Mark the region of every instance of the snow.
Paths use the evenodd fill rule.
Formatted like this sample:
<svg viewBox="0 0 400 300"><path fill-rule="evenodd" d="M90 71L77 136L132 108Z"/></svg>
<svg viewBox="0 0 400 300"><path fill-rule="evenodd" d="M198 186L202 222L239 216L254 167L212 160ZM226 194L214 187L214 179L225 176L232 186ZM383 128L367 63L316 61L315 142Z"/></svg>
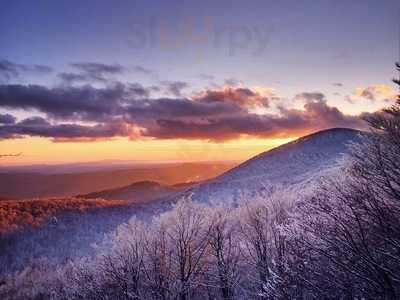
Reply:
<svg viewBox="0 0 400 300"><path fill-rule="evenodd" d="M319 132L299 139L258 155L229 171L214 179L193 187L181 195L190 195L193 200L217 205L222 203L236 205L244 198L248 200L261 194L276 192L290 194L297 198L298 194L308 194L321 177L332 172L341 166L343 156L349 152L349 144L360 141L360 132L352 129L336 128Z"/></svg>

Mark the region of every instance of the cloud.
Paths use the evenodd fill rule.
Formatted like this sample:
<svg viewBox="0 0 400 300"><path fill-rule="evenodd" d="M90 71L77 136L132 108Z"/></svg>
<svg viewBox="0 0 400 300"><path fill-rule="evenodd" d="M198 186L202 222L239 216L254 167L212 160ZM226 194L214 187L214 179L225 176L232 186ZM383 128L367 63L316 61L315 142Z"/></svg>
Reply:
<svg viewBox="0 0 400 300"><path fill-rule="evenodd" d="M89 79L95 81L107 81L107 76L112 75L116 75L121 74L126 71L125 67L118 64L107 64L87 62L83 62L79 63L72 63L71 66L77 69L84 75Z"/></svg>
<svg viewBox="0 0 400 300"><path fill-rule="evenodd" d="M344 127L361 128L365 127L365 123L360 117L345 115L336 108L328 106L326 101L314 101L305 104L303 110L281 108L280 115L272 114L260 115L249 113L242 113L235 116L226 115L215 118L211 117L201 121L169 119L161 119L157 120L157 127L151 128L144 132L145 135L162 139L203 139L215 141L221 141L238 138L242 136L250 136L264 138L287 138L302 135L323 129L338 127Z"/></svg>
<svg viewBox="0 0 400 300"><path fill-rule="evenodd" d="M161 84L166 87L167 94L177 97L181 97L182 95L182 90L188 87L188 83L181 81L162 81Z"/></svg>
<svg viewBox="0 0 400 300"><path fill-rule="evenodd" d="M224 83L225 83L225 85L233 87L237 87L241 85L241 81L234 78L228 78L230 79L226 79Z"/></svg>
<svg viewBox="0 0 400 300"><path fill-rule="evenodd" d="M44 86L36 85L0 85L0 107L12 109L20 109L43 112L52 119L67 120L97 121L110 119L121 114L122 105L148 95L148 91L139 84L125 84L117 83L104 88L98 88L88 85L76 87L68 86L64 87L48 88Z"/></svg>
<svg viewBox="0 0 400 300"><path fill-rule="evenodd" d="M338 83L333 83L333 86L338 87L342 87L345 85L342 83L336 82Z"/></svg>
<svg viewBox="0 0 400 300"><path fill-rule="evenodd" d="M323 93L319 92L305 92L295 95L294 99L297 100L314 101L323 101L325 100L325 96Z"/></svg>
<svg viewBox="0 0 400 300"><path fill-rule="evenodd" d="M53 70L51 67L43 65L29 65L19 64L6 60L0 60L0 80L4 81L8 81L12 79L18 78L22 73L29 73L39 74L37 75L45 74L53 72Z"/></svg>
<svg viewBox="0 0 400 300"><path fill-rule="evenodd" d="M2 79L7 79L7 80L14 77L18 77L19 74L18 65L6 60L0 60L0 75L4 78Z"/></svg>
<svg viewBox="0 0 400 300"><path fill-rule="evenodd" d="M120 136L123 137L135 137L139 132L137 128L121 122L93 125L93 126L67 123L57 124L52 124L46 120L40 117L32 117L17 123L8 125L0 126L0 139L20 137L21 136L34 136L51 138L55 141L61 142L78 140L82 141L82 139L88 141L102 139L108 139Z"/></svg>
<svg viewBox="0 0 400 300"><path fill-rule="evenodd" d="M77 63L72 63L69 65L78 71L76 72L62 72L56 75L62 80L63 84L71 85L77 83L89 83L94 82L107 83L111 78L113 76L122 74L128 70L126 68L118 64L106 64L90 62L81 62ZM141 71L145 71L144 69Z"/></svg>
<svg viewBox="0 0 400 300"><path fill-rule="evenodd" d="M75 73L63 72L56 75L65 83L69 85L73 84L77 82L83 82L88 80L88 78L84 75Z"/></svg>
<svg viewBox="0 0 400 300"><path fill-rule="evenodd" d="M294 99L300 99L304 101L302 109L296 109L279 106L279 99L271 89L236 87L225 87L221 89L209 89L196 94L191 98L180 97L170 98L149 98L151 90L137 84L115 83L104 87L94 87L90 85L78 86L66 86L51 88L35 85L0 85L0 109L21 109L44 114L45 118L38 117L26 119L16 123L15 118L8 116L0 127L0 137L4 139L22 136L38 136L52 138L56 141L88 141L113 137L171 139L200 139L216 141L223 141L240 137L282 138L293 137L327 128L338 127L363 128L364 124L359 116L346 115L337 108L328 105L324 94L317 92L310 93L306 92L296 95ZM271 110L269 106L272 100L277 101L278 107ZM254 113L253 107L264 107L263 113Z"/></svg>
<svg viewBox="0 0 400 300"><path fill-rule="evenodd" d="M130 67L125 67L119 64L106 64L91 62L81 62L77 63L72 63L69 65L77 71L75 72L62 72L56 75L64 84L71 85L77 83L92 83L96 82L105 83L113 81L113 76L121 75L128 72L139 73L147 75L155 75L155 72L151 70L138 65Z"/></svg>
<svg viewBox="0 0 400 300"><path fill-rule="evenodd" d="M373 102L383 101L384 102L390 102L395 100L396 98L396 94L397 94L394 88L388 85L380 84L374 84L376 85L371 85L364 88L357 88L353 94L354 95L350 96L350 100L354 102L360 100L365 99L369 100Z"/></svg>
<svg viewBox="0 0 400 300"><path fill-rule="evenodd" d="M268 107L269 105L269 100L268 96L263 95L259 92L256 91L249 88L239 87L234 87L228 86L221 89L212 89L201 92L195 95L193 98L196 101L206 103L219 102L223 102L234 103L239 106L248 108L257 106Z"/></svg>
<svg viewBox="0 0 400 300"><path fill-rule="evenodd" d="M16 118L13 116L9 114L0 114L0 124L14 124L16 122Z"/></svg>
<svg viewBox="0 0 400 300"><path fill-rule="evenodd" d="M153 121L159 119L192 119L201 120L210 117L219 117L227 115L235 115L244 113L243 109L236 105L231 103L215 102L210 102L206 103L189 100L184 98L180 99L161 98L151 100L137 101L125 107L124 112L125 116L125 120L140 122L145 124L149 121Z"/></svg>

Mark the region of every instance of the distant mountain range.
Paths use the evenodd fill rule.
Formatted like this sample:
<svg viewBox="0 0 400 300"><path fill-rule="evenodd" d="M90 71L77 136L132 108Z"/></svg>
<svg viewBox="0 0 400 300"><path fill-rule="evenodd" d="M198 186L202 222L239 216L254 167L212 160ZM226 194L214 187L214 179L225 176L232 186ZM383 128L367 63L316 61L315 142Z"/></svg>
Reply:
<svg viewBox="0 0 400 300"><path fill-rule="evenodd" d="M102 160L98 161L85 162L71 163L40 164L22 165L0 165L0 173L38 173L46 175L63 174L85 173L101 171L108 171L140 168L139 169L178 165L184 163L177 161L153 161L119 160ZM200 164L207 164L211 163L216 164L221 163L217 161L211 162L205 161L203 162L185 162L189 165L193 163ZM236 164L239 162L231 161L232 162L223 161L222 164Z"/></svg>
<svg viewBox="0 0 400 300"><path fill-rule="evenodd" d="M123 187L139 181L153 181L165 185L171 185L188 182L201 181L214 177L232 168L237 163L223 162L200 162L198 163L173 163L151 164L142 166L136 165L130 168L116 169L109 169L90 172L76 173L62 173L54 174L32 173L24 171L10 171L0 173L0 198L29 198L52 197L68 197Z"/></svg>

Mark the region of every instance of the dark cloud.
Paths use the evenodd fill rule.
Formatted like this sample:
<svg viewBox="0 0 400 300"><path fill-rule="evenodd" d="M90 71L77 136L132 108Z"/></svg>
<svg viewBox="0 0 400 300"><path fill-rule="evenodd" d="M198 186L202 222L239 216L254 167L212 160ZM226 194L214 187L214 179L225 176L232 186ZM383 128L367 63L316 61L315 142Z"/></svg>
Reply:
<svg viewBox="0 0 400 300"><path fill-rule="evenodd" d="M323 129L338 127L342 127L363 128L365 125L363 120L357 116L349 116L342 113L337 108L328 106L325 101L317 101L304 104L304 110L288 109L281 108L281 115L260 115L248 113L242 113L235 116L222 116L215 118L211 117L201 121L186 121L173 119L161 119L157 120L157 126L149 129L144 133L145 135L162 139L174 139L178 138L187 139L203 139L216 141L220 141L232 139L242 136L249 136L265 138L286 138L302 135Z"/></svg>
<svg viewBox="0 0 400 300"><path fill-rule="evenodd" d="M104 119L109 119L121 113L122 106L135 100L147 95L147 90L138 84L128 85L119 83L103 88L96 88L89 85L75 87L69 86L65 87L49 88L37 85L0 85L0 107L7 108L39 111L54 119L67 120L98 121Z"/></svg>
<svg viewBox="0 0 400 300"><path fill-rule="evenodd" d="M43 86L33 85L0 85L0 107L12 109L21 109L43 112L50 118L58 120L93 121L101 122L117 118L132 121L146 119L184 117L206 117L210 115L241 112L241 108L233 103L220 103L221 101L195 101L182 98L174 99L165 98L155 99L142 99L150 94L147 89L138 84L123 84L119 83L105 88L97 88L90 86L47 88Z"/></svg>
<svg viewBox="0 0 400 300"><path fill-rule="evenodd" d="M244 107L261 106L268 107L270 99L267 97L259 93L248 88L224 87L226 88L220 89L210 90L200 93L194 97L194 100L201 102L228 102L235 103L240 106Z"/></svg>
<svg viewBox="0 0 400 300"><path fill-rule="evenodd" d="M308 101L322 101L325 99L325 95L323 93L319 92L305 92L303 93L297 94L295 97L295 99L298 99Z"/></svg>
<svg viewBox="0 0 400 300"><path fill-rule="evenodd" d="M88 80L88 79L85 75L74 73L63 72L56 75L63 81L63 82L69 85L78 82L84 82Z"/></svg>
<svg viewBox="0 0 400 300"><path fill-rule="evenodd" d="M53 72L53 70L51 67L43 65L29 65L19 64L6 60L0 60L0 80L5 81L7 81L11 79L17 78L23 73L29 72L37 74L45 74Z"/></svg>
<svg viewBox="0 0 400 300"><path fill-rule="evenodd" d="M116 75L121 74L126 71L125 67L118 64L105 64L99 63L83 62L81 63L72 63L71 66L79 70L82 75L86 76L89 80L98 81L103 81L101 82L107 81L109 75Z"/></svg>
<svg viewBox="0 0 400 300"><path fill-rule="evenodd" d="M182 95L182 90L188 87L188 83L181 81L162 81L161 84L166 88L167 94L171 95L175 97L181 97Z"/></svg>
<svg viewBox="0 0 400 300"><path fill-rule="evenodd" d="M123 123L118 123L100 124L91 126L75 124L51 124L45 119L38 117L35 117L26 119L18 123L9 125L0 126L0 139L20 137L21 136L34 136L51 138L57 141L66 141L80 139L92 140L113 138L119 136L124 137L128 136L131 137L135 135L135 131L131 127Z"/></svg>
<svg viewBox="0 0 400 300"><path fill-rule="evenodd" d="M8 80L14 77L18 77L19 74L18 67L17 65L9 61L5 60L0 60L0 74L2 78Z"/></svg>
<svg viewBox="0 0 400 300"><path fill-rule="evenodd" d="M20 126L34 127L39 126L50 126L50 123L45 119L41 117L31 117L26 119L25 119L18 123L17 125Z"/></svg>
<svg viewBox="0 0 400 300"><path fill-rule="evenodd" d="M0 108L22 109L42 112L47 118L29 118L17 123L8 117L9 122L0 124L0 137L5 138L24 136L35 136L50 137L59 140L77 139L88 140L118 136L131 138L146 137L164 139L202 139L220 141L246 136L269 138L284 138L297 136L323 129L335 127L363 128L364 122L357 116L350 116L327 104L325 95L319 92L298 94L295 98L305 100L303 109L291 109L279 106L279 113L261 114L252 113L249 109L261 105L267 109L270 99L252 89L227 87L219 90L208 90L198 94L191 99L181 97L149 99L149 90L138 84L127 84L117 83L106 87L98 88L88 85L76 87L70 86L51 88L34 85L0 85ZM94 125L84 125L89 123Z"/></svg>
<svg viewBox="0 0 400 300"><path fill-rule="evenodd" d="M132 83L130 84L126 84L127 90L127 91L130 95L131 99L134 98L149 97L151 93L152 91L153 93L154 89L153 87L146 88L141 85L142 84L136 83Z"/></svg>
<svg viewBox="0 0 400 300"><path fill-rule="evenodd" d="M333 83L333 86L339 87L343 87L345 85L342 83L336 82L338 83Z"/></svg>
<svg viewBox="0 0 400 300"><path fill-rule="evenodd" d="M305 117L315 122L315 126L321 126L322 128L339 127L359 127L363 125L359 117L356 117L343 114L338 108L327 105L326 101L312 101L314 102L309 102L304 105L305 113Z"/></svg>
<svg viewBox="0 0 400 300"><path fill-rule="evenodd" d="M227 115L235 115L243 113L243 109L236 105L231 103L224 103L214 102L204 103L187 99L176 99L163 98L159 99L137 101L124 108L125 120L146 124L154 121L158 119L192 119L201 120L210 117L219 117Z"/></svg>
<svg viewBox="0 0 400 300"><path fill-rule="evenodd" d="M56 75L61 79L64 84L70 85L76 83L80 83L97 82L106 83L110 80L111 76L119 75L125 72L126 68L118 64L107 64L88 62L81 62L77 63L73 63L69 64L78 72L63 72Z"/></svg>
<svg viewBox="0 0 400 300"><path fill-rule="evenodd" d="M0 114L0 124L14 124L16 122L16 118L13 116L9 114Z"/></svg>
<svg viewBox="0 0 400 300"><path fill-rule="evenodd" d="M112 77L118 75L131 71L131 72L144 74L149 75L155 74L155 72L149 69L145 68L141 66L125 67L121 65L117 64L106 64L90 62L82 62L78 63L74 63L70 64L78 72L63 72L56 75L61 79L64 84L85 83L97 82L106 83L112 81Z"/></svg>

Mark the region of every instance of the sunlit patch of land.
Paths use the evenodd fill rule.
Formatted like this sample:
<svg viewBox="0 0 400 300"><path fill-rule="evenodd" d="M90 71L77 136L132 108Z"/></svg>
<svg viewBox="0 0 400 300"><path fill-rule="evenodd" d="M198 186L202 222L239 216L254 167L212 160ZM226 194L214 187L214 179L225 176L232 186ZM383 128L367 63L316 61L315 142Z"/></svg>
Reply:
<svg viewBox="0 0 400 300"><path fill-rule="evenodd" d="M69 212L74 212L83 213L91 209L120 206L126 205L127 201L96 199L90 199L74 198L53 198L24 200L4 200L0 201L0 234L10 233L27 226L38 226L49 220L55 222L58 214Z"/></svg>

